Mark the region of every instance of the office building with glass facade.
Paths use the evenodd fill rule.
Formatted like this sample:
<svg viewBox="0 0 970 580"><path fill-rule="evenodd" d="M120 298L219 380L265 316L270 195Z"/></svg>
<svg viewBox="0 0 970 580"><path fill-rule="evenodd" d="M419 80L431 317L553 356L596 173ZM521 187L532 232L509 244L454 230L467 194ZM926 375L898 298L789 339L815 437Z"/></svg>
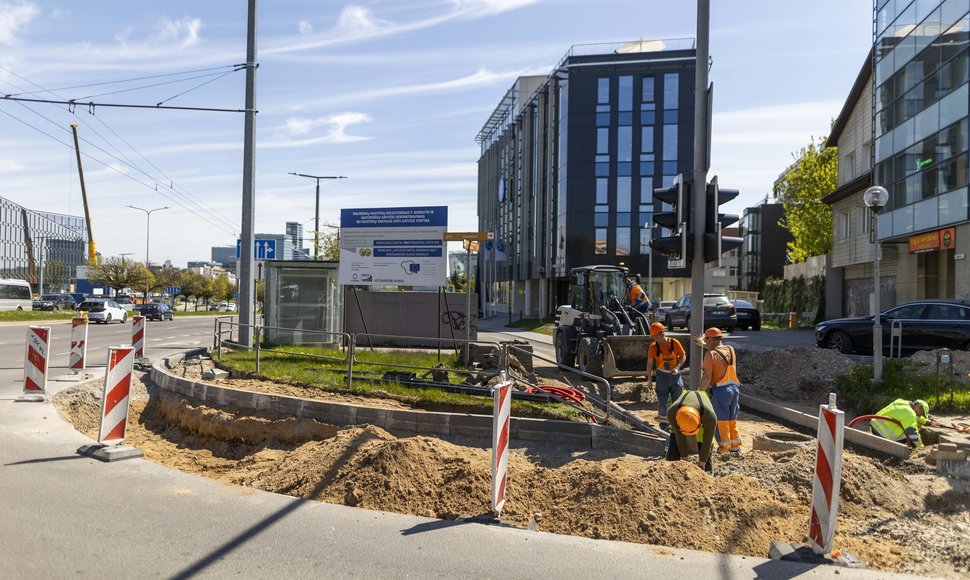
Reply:
<svg viewBox="0 0 970 580"><path fill-rule="evenodd" d="M693 171L694 91L696 53L693 39L683 39L573 46L549 75L520 77L507 92L475 139L480 145L478 196L479 230L496 232L495 244L485 244L478 263L486 302L510 302L511 311L528 316L545 315L567 301L570 268L594 264L622 265L641 275L645 287L649 278L650 238L653 213L661 209L653 197L653 188L670 185L675 175ZM664 276L685 274L681 271L668 272L666 258L658 255L653 264L654 287L659 289Z"/></svg>
<svg viewBox="0 0 970 580"><path fill-rule="evenodd" d="M27 280L35 293L48 292L71 291L76 280L77 267L87 263L86 249L87 239L84 217L80 217L30 210L0 196L0 278Z"/></svg>
<svg viewBox="0 0 970 580"><path fill-rule="evenodd" d="M876 0L874 16L873 77L873 183L887 188L890 197L878 220L878 238L883 247L896 246L897 262L894 274L896 302L925 298L970 298L970 220L968 197L968 115L970 108L968 41L970 37L970 0Z"/></svg>

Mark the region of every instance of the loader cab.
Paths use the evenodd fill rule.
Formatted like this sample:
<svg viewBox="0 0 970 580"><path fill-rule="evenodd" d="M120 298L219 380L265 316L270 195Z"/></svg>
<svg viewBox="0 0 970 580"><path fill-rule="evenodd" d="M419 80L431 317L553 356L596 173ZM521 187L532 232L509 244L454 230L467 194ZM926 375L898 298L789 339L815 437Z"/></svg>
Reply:
<svg viewBox="0 0 970 580"><path fill-rule="evenodd" d="M610 298L615 296L622 305L626 292L626 281L627 269L611 266L593 266L591 267L574 269L571 274L570 297L570 304L575 308L584 312L593 313L598 312L601 306L608 306Z"/></svg>

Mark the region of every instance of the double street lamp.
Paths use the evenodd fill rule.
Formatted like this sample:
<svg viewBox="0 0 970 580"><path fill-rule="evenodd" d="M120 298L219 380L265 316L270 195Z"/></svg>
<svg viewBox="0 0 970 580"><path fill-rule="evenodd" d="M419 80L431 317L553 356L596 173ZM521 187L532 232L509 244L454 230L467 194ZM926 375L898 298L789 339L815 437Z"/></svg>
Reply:
<svg viewBox="0 0 970 580"><path fill-rule="evenodd" d="M316 180L316 204L315 215L314 238L314 259L319 260L320 245L319 242L319 236L320 190L320 180L326 180L345 179L345 176L319 176L290 172L290 175L298 176Z"/></svg>
<svg viewBox="0 0 970 580"><path fill-rule="evenodd" d="M874 243L874 281L873 304L874 313L873 320L873 379L877 381L881 380L883 367L882 362L882 331L880 297L880 246L878 232L878 213L888 203L888 191L882 186L872 186L865 191L863 198L865 205L870 209L871 215L870 240Z"/></svg>
<svg viewBox="0 0 970 580"><path fill-rule="evenodd" d="M145 261L146 269L149 265L149 254L150 232L150 217L153 212L171 208L167 206L151 209L146 209L130 205L126 206L146 213L146 257Z"/></svg>

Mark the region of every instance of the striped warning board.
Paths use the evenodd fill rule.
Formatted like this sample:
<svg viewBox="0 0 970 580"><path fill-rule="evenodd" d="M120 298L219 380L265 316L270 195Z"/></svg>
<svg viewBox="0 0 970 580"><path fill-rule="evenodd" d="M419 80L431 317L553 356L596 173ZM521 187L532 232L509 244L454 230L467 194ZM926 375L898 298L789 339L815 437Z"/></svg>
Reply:
<svg viewBox="0 0 970 580"><path fill-rule="evenodd" d="M813 487L812 506L809 527L809 538L812 550L817 554L827 554L832 551L832 545L836 528L841 478L843 444L844 440L844 413L836 408L833 394L828 405L820 406L817 453Z"/></svg>
<svg viewBox="0 0 970 580"><path fill-rule="evenodd" d="M132 338L131 343L135 350L135 357L140 358L144 357L145 335L145 324L146 318L141 315L136 315L132 317Z"/></svg>
<svg viewBox="0 0 970 580"><path fill-rule="evenodd" d="M71 344L69 365L70 369L79 370L84 370L86 367L86 353L88 329L88 320L86 316L72 318L72 325Z"/></svg>
<svg viewBox="0 0 970 580"><path fill-rule="evenodd" d="M101 421L98 442L102 444L120 444L125 438L130 397L130 389L134 359L134 348L130 346L109 347L103 399L102 397Z"/></svg>
<svg viewBox="0 0 970 580"><path fill-rule="evenodd" d="M26 342L25 366L23 390L24 394L41 395L46 394L49 351L50 327L32 327L28 327Z"/></svg>
<svg viewBox="0 0 970 580"><path fill-rule="evenodd" d="M511 393L512 381L497 384L493 389L492 485L491 504L492 512L497 518L500 514L506 499L510 425Z"/></svg>

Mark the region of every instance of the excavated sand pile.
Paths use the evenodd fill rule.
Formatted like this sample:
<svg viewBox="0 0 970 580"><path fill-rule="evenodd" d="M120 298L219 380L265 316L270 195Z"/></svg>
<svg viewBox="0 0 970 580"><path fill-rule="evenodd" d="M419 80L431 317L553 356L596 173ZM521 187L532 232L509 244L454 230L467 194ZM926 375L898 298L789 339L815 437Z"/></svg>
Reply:
<svg viewBox="0 0 970 580"><path fill-rule="evenodd" d="M185 471L196 472L229 483L333 503L440 518L482 514L489 509L490 451L423 436L400 438L374 426L334 427L313 421L199 406L175 396L136 384L127 443L143 451L146 459ZM508 501L502 517L523 526L535 518L541 531L764 557L772 540L801 542L807 530L814 451L773 454L755 451L729 462L717 462L713 477L687 462L673 463L607 453L593 462L572 449L515 449L510 457ZM931 475L906 475L875 460L846 453L837 546L862 558L878 569L961 577L970 562L968 538L970 490ZM59 394L56 401L62 414L87 436L96 437L99 406L97 387Z"/></svg>

